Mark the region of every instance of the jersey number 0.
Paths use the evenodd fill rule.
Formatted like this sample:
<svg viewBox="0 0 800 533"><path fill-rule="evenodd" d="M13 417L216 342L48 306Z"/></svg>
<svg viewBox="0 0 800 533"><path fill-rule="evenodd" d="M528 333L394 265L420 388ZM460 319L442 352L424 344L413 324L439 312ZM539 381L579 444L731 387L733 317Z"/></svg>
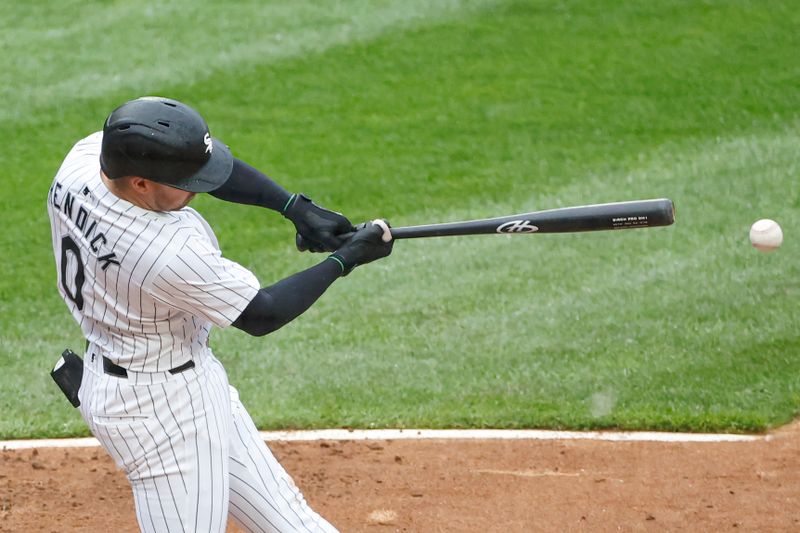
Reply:
<svg viewBox="0 0 800 533"><path fill-rule="evenodd" d="M80 252L80 249L76 242L69 236L63 236L61 243L61 284L66 294L75 304L79 310L83 310L84 302L82 294L82 289L85 279L84 267ZM75 265L74 292L70 288L67 278L68 253L74 256Z"/></svg>

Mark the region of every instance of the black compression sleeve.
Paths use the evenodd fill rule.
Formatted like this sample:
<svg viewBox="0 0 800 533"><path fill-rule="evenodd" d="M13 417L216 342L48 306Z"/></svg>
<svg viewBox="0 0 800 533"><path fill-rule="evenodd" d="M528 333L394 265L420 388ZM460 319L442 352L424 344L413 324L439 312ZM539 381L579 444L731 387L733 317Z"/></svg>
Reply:
<svg viewBox="0 0 800 533"><path fill-rule="evenodd" d="M236 203L259 206L282 212L291 196L286 190L260 171L239 159L234 159L231 174L225 183L215 190L208 193L220 199Z"/></svg>
<svg viewBox="0 0 800 533"><path fill-rule="evenodd" d="M240 316L232 325L254 336L262 336L278 329L307 310L342 273L342 267L336 260L329 258L324 261L308 269L295 274L259 291Z"/></svg>

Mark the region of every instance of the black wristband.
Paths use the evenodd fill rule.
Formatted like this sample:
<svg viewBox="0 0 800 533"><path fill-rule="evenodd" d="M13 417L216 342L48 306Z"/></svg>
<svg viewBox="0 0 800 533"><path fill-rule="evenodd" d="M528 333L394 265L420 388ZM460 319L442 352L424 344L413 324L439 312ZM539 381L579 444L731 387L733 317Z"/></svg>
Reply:
<svg viewBox="0 0 800 533"><path fill-rule="evenodd" d="M313 201L309 197L302 193L293 193L288 199L285 203L281 211L280 211L283 216L287 218L290 218L288 211L297 204L300 199L310 203Z"/></svg>
<svg viewBox="0 0 800 533"><path fill-rule="evenodd" d="M334 253L327 257L333 260L340 266L342 271L341 274L342 276L346 276L359 264L350 264L342 255L337 252Z"/></svg>

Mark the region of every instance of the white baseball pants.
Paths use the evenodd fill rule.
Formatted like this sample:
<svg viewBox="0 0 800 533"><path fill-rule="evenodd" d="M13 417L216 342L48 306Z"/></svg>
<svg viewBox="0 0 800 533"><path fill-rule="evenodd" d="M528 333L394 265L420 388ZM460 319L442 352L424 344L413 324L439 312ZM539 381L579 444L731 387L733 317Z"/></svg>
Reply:
<svg viewBox="0 0 800 533"><path fill-rule="evenodd" d="M244 530L272 532L326 532L337 530L310 508L295 484L264 443L234 388L229 385L226 373L219 361L210 354L195 361L195 367L173 375L168 372L146 373L129 372L126 378L105 374L101 356L91 344L85 358L85 370L80 392L81 412L93 434L127 475L132 487L139 526L143 532L224 532L229 514Z"/></svg>

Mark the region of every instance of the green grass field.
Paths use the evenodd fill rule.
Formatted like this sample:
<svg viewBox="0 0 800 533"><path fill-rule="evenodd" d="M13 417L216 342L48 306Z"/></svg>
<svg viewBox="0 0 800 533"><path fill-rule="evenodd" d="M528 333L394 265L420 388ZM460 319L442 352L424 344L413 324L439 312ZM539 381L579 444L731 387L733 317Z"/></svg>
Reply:
<svg viewBox="0 0 800 533"><path fill-rule="evenodd" d="M89 432L48 375L63 347L82 347L81 334L59 297L44 200L55 170L73 142L98 128L115 105L147 93L182 99L205 114L213 134L292 191L300 191L358 221L381 216L400 226L602 202L669 196L678 207L675 227L568 235L458 237L398 242L390 259L360 269L335 284L315 307L285 328L265 338L252 338L234 329L214 332L211 343L260 428L386 427L610 428L709 431L759 431L791 421L800 406L800 336L798 332L800 192L800 12L792 1L580 1L424 0L235 2L70 2L37 1L4 6L0 63L0 167L3 173L0 291L0 438L83 435ZM265 286L323 258L294 251L292 224L273 213L201 197L193 204L214 226L225 254L253 270ZM766 216L782 223L786 242L776 253L760 254L747 242L749 224Z"/></svg>

